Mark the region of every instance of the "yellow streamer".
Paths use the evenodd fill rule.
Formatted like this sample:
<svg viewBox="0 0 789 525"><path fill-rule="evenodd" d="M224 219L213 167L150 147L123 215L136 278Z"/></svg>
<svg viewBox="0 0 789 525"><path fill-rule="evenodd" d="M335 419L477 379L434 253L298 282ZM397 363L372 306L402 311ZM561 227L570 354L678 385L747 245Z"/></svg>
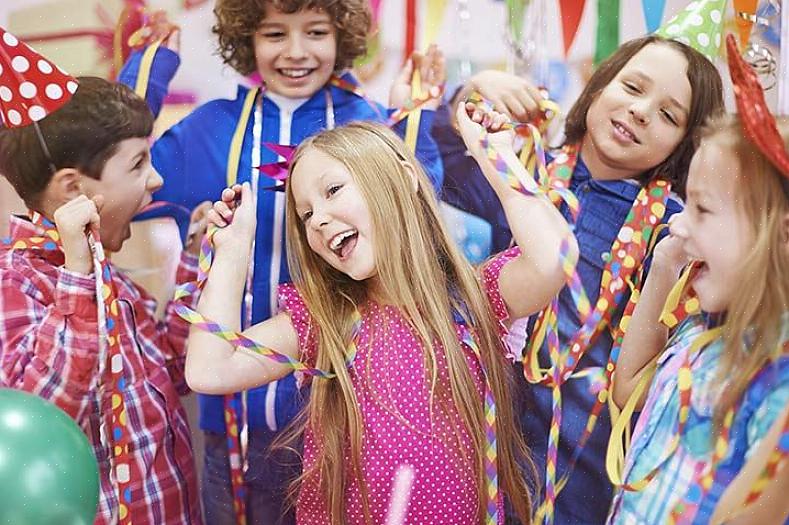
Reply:
<svg viewBox="0 0 789 525"><path fill-rule="evenodd" d="M442 24L444 13L446 9L447 0L428 0L426 18L423 28L421 42L423 46L427 46L435 42L437 36Z"/></svg>
<svg viewBox="0 0 789 525"><path fill-rule="evenodd" d="M243 104L242 109L231 143L228 158L226 177L228 188L237 182L238 167L240 162L241 150L246 129L259 89L260 88L253 88L248 91Z"/></svg>
<svg viewBox="0 0 789 525"><path fill-rule="evenodd" d="M421 116L421 109L417 108L410 112L407 118L405 141L408 148L415 153ZM415 100L423 96L420 73L415 64L412 77L411 90L411 97Z"/></svg>
<svg viewBox="0 0 789 525"><path fill-rule="evenodd" d="M162 42L162 40L158 40L146 48L146 49L142 57L134 90L137 95L144 99L146 98L150 75L154 58L156 53Z"/></svg>
<svg viewBox="0 0 789 525"><path fill-rule="evenodd" d="M613 425L606 453L606 470L610 480L615 487L622 487L625 483L623 478L626 453L629 446L629 436L632 416L645 391L650 385L657 366L658 354L644 369L637 385L619 414L610 413ZM688 351L688 362L692 356L710 343L720 335L721 327L703 332L696 337ZM651 473L646 477L628 484L633 490L639 491L644 489L651 480ZM680 437L677 433L669 446L669 450L665 456L667 457L673 454L679 444ZM614 376L612 383L616 381ZM659 464L654 468L659 468Z"/></svg>

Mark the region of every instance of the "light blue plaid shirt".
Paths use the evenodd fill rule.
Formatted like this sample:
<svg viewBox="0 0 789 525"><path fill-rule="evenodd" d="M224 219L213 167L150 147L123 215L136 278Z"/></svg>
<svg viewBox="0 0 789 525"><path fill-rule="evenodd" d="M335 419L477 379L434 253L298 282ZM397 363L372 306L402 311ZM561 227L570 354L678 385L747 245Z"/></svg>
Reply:
<svg viewBox="0 0 789 525"><path fill-rule="evenodd" d="M654 479L640 492L618 491L614 498L608 520L609 524L665 524L676 504L684 499L689 489L711 460L713 448L713 417L715 402L726 384L717 381L716 367L724 344L719 338L691 358L693 385L689 418L677 449L672 454L668 449L677 429L680 403L677 376L693 340L707 328L701 315L685 320L678 328L660 358L647 400L639 418L627 456L624 475L625 482L631 483L641 479L657 466L662 465ZM745 393L732 424L728 454L719 465L712 488L691 515L694 523L707 523L724 489L740 470L751 453L758 445L789 401L789 357L783 356L758 373ZM789 323L784 322L784 340L788 334Z"/></svg>

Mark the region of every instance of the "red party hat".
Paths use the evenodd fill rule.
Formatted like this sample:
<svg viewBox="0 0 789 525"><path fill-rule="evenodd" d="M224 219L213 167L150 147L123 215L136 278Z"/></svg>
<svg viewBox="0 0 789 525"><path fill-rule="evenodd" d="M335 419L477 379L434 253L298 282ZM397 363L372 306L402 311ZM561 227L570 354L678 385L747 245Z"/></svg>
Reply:
<svg viewBox="0 0 789 525"><path fill-rule="evenodd" d="M42 119L65 104L78 87L76 79L66 73L1 27L0 28L0 121L6 126L12 128L29 125Z"/></svg>
<svg viewBox="0 0 789 525"><path fill-rule="evenodd" d="M734 36L730 33L726 38L728 63L740 121L746 135L770 161L785 177L789 178L789 155L784 146L784 142L777 128L776 122L766 103L762 87L754 70L741 56Z"/></svg>

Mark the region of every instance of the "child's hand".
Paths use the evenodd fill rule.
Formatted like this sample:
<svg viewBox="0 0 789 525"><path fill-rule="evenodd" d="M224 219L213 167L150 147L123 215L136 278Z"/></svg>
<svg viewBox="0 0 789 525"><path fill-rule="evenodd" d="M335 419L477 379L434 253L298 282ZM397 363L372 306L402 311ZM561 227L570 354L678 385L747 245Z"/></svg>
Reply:
<svg viewBox="0 0 789 525"><path fill-rule="evenodd" d="M256 225L256 217L255 208L249 183L245 182L242 186L237 184L222 191L221 200L214 203L212 208L207 213L207 225L214 225L221 229L215 233L213 238L214 246L217 251L223 246L228 245L234 250L243 250L239 253L247 253L251 246L255 233Z"/></svg>
<svg viewBox="0 0 789 525"><path fill-rule="evenodd" d="M180 44L180 27L174 24L168 19L167 14L164 10L158 10L151 14L146 25L139 29L129 37L129 45L132 47L142 47L150 45L159 40L163 40L163 46L168 48L177 53L179 52Z"/></svg>
<svg viewBox="0 0 789 525"><path fill-rule="evenodd" d="M673 276L678 276L682 270L690 261L685 252L682 245L682 240L678 237L674 236L670 234L660 240L654 249L653 261L652 265L656 268L660 268L672 272Z"/></svg>
<svg viewBox="0 0 789 525"><path fill-rule="evenodd" d="M522 77L495 70L487 70L474 75L468 82L463 92L468 93L477 91L494 105L494 109L520 122L529 122L541 115L540 104L543 98L539 90L530 82Z"/></svg>
<svg viewBox="0 0 789 525"><path fill-rule="evenodd" d="M194 255L199 255L201 242L206 232L208 224L208 213L212 206L211 201L204 201L193 209L190 219L190 224L188 230L186 242L184 246L184 250Z"/></svg>
<svg viewBox="0 0 789 525"><path fill-rule="evenodd" d="M443 54L436 45L432 44L425 55L415 51L407 62L394 82L390 91L390 108L400 108L405 106L412 98L411 80L415 69L419 71L422 91L427 92L434 88L438 88L444 84L446 79L446 73L445 62ZM440 98L434 98L425 103L421 108L434 110L440 105Z"/></svg>
<svg viewBox="0 0 789 525"><path fill-rule="evenodd" d="M58 208L53 215L54 222L60 235L65 258L65 268L74 272L87 275L93 270L93 259L86 235L86 229L98 232L100 227L100 218L99 214L104 202L103 196L97 195L90 199L84 195L80 195Z"/></svg>
<svg viewBox="0 0 789 525"><path fill-rule="evenodd" d="M489 133L488 140L497 149L507 148L512 150L514 137L514 132L510 129L502 130L510 121L506 115L493 110L489 111L472 103L460 102L456 113L456 117L461 135L471 155L476 159L487 156L480 145L480 138L484 132Z"/></svg>

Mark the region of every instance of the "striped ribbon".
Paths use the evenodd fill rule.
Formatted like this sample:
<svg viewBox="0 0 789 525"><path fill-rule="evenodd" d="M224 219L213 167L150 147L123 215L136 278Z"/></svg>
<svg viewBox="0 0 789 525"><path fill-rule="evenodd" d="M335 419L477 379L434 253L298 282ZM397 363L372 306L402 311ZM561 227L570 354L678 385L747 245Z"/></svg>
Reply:
<svg viewBox="0 0 789 525"><path fill-rule="evenodd" d="M479 362L485 378L484 393L484 422L486 439L484 457L484 472L486 480L486 493L487 497L485 519L485 525L497 525L499 521L499 489L497 467L497 440L496 417L496 405L490 384L489 377L479 348L470 331L465 325L461 325L462 333L462 343L472 350Z"/></svg>
<svg viewBox="0 0 789 525"><path fill-rule="evenodd" d="M258 354L271 360L307 375L328 379L336 377L334 373L310 367L304 363L257 342L233 330L211 320L183 304L174 304L175 311L178 315L191 324L224 340L237 348L243 348ZM214 235L219 229L213 225L201 242L198 266L198 276L196 281L191 282L180 285L176 288L174 299L178 301L193 294L202 288L206 281L213 261L213 251L212 244ZM355 316L355 325L361 321L358 312ZM351 364L353 355L349 355L347 362Z"/></svg>
<svg viewBox="0 0 789 525"><path fill-rule="evenodd" d="M655 237L654 230L661 222L670 190L668 182L656 179L640 191L613 245L604 270L598 299L593 310L576 271L568 277L568 288L582 320L581 327L563 351L551 350L552 343L549 338L550 369L540 369L538 355L547 334L555 334L558 330L558 302L553 301L538 317L527 351L524 355L524 375L530 383L552 387L552 420L550 428L546 462L546 497L537 514L547 523L552 523L556 497L572 471L568 469L557 487L556 470L561 422L561 385L571 378L587 377L591 372L575 371L586 350L591 347L598 336L610 323L634 274L641 266L651 239ZM548 168L547 183L551 187L569 188L577 157L577 147L567 146ZM582 438L584 445L593 430L602 407L595 406L590 413ZM609 361L602 389L598 391L596 405L607 398L614 362ZM562 202L554 193L551 197L556 205ZM576 448L573 455L579 457L582 449Z"/></svg>
<svg viewBox="0 0 789 525"><path fill-rule="evenodd" d="M130 525L132 521L130 509L132 502L131 480L141 484L144 479L130 453L131 436L128 427L124 396L126 385L120 341L120 329L121 323L117 298L118 294L110 269L109 262L105 256L98 232L92 231L87 235L92 254L96 284L99 327L98 338L105 358L99 362L106 361L110 371L109 390L111 394L111 435L113 466L111 473L118 495L118 523L122 525ZM60 236L54 224L37 212L30 212L31 221L41 230L41 236L3 241L10 244L10 250L39 250L49 252L63 252Z"/></svg>
<svg viewBox="0 0 789 525"><path fill-rule="evenodd" d="M640 191L615 241L603 273L600 295L593 310L575 268L577 260L571 260L563 250L562 264L567 280L567 287L583 321L582 326L565 350L561 351L558 335L558 300L553 300L538 317L528 351L523 357L524 375L530 383L552 387L552 421L549 431L546 465L546 496L537 516L552 524L556 497L570 474L569 468L557 487L556 472L561 421L561 385L569 379L593 376L599 379L598 400L608 398L609 378L614 369L611 361L605 372L585 370L574 372L584 353L610 322L634 273L640 268L650 240L656 238L655 229L661 222L670 190L669 183L656 179ZM528 195L545 194L557 205L566 204L573 218L577 218L579 207L577 199L569 189L573 171L577 160L577 146L566 146L550 167L546 166L541 136L537 125L530 123L515 123L511 126L520 134L529 138L521 154L521 160L535 179L519 176L522 171L513 166L490 145L486 134L481 140L489 158L503 178L512 187ZM550 369L540 369L538 352L546 338L551 362ZM590 414L584 433L584 444L593 430L602 407L596 407ZM544 100L541 104L543 125L559 108ZM475 92L469 97L470 101L491 109L492 105ZM580 456L581 449L575 449L574 456Z"/></svg>
<svg viewBox="0 0 789 525"><path fill-rule="evenodd" d="M479 140L487 156L502 179L512 188L526 195L535 196L544 195L551 199L558 199L566 203L575 218L579 210L578 201L566 186L545 184L548 180L544 150L542 146L542 136L537 126L531 123L516 123L506 126L517 131L526 129L530 140L526 145L532 149L541 186L532 176L523 176L524 166L513 166L511 160L501 154L489 140L489 134L484 132ZM549 439L547 474L549 479L555 478L556 464L555 460L559 426L561 419L561 395L559 389L554 388L552 403L554 424ZM581 302L585 294L575 273L577 258L570 255L569 250L570 242L566 237L560 244L560 256L568 285L578 288L573 290ZM552 361L558 364L561 360L559 346L558 331L554 329L548 331L548 345ZM546 498L548 515L553 516L553 503L555 499L554 483L546 483ZM472 94L470 100L488 109L492 108L491 104L483 99L477 94ZM560 384L562 368L556 365L552 372L555 384ZM551 312L555 314L558 309L558 298L553 298ZM551 446L555 447L551 455ZM554 323L556 316L551 318Z"/></svg>
<svg viewBox="0 0 789 525"><path fill-rule="evenodd" d="M598 367L590 367L573 374L572 378L588 377L593 384L592 393L596 395L595 403L589 415L582 434L577 442L565 472L562 477L556 484L555 492L557 496L565 486L595 428L600 414L604 405L609 401L609 389L623 339L626 330L640 296L640 286L644 278L644 267L641 266L636 279L626 281L632 293L631 294L619 324L614 330L613 344L606 367L602 369ZM664 223L657 227L646 253L651 253L656 243L660 230L667 227ZM616 419L618 410L615 405L609 404L609 409L613 409L612 419ZM544 511L538 515L539 520L544 518Z"/></svg>
<svg viewBox="0 0 789 525"><path fill-rule="evenodd" d="M680 439L688 419L690 409L692 381L691 362L692 357L720 336L721 328L715 328L704 332L696 337L686 355L678 372L677 382L680 404L677 428L664 456L652 470L639 480L625 482L622 472L624 464L619 462L625 457L621 448L624 432L629 431L631 417L644 393L651 382L651 378L657 361L652 362L647 370L642 376L633 394L629 398L613 426L606 457L606 467L609 477L614 485L628 491L639 491L644 489L671 457L678 447Z"/></svg>
<svg viewBox="0 0 789 525"><path fill-rule="evenodd" d="M418 72L416 72L412 78L412 97L403 107L395 109L388 119L384 118L380 111L377 104L368 96L360 86L338 76L332 76L329 81L330 85L354 94L366 101L376 112L381 120L391 127L403 120L407 118L413 113L419 110L428 102L435 99L439 99L443 94L444 86L434 86L430 89L426 91L421 89L421 82L419 78Z"/></svg>
<svg viewBox="0 0 789 525"><path fill-rule="evenodd" d="M770 481L775 478L781 468L787 468L785 462L786 458L789 457L789 415L785 420L777 446L770 456L758 479L751 488L743 506L749 506L757 501Z"/></svg>

